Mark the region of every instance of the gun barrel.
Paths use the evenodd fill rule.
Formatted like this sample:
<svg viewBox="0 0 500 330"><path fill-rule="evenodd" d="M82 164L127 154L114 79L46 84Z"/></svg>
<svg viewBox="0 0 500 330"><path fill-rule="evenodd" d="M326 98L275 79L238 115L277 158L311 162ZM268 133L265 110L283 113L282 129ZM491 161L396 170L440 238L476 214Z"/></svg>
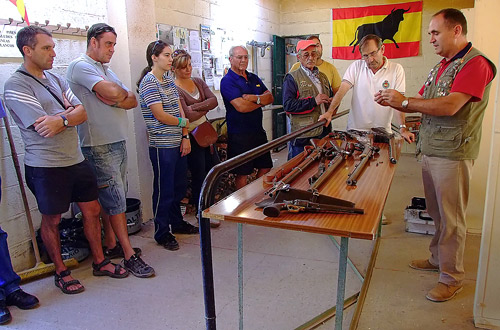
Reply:
<svg viewBox="0 0 500 330"><path fill-rule="evenodd" d="M341 154L337 154L329 163L327 168L323 173L322 175L318 177L316 181L313 182L310 186L308 190L311 191L317 190L323 183L333 172L338 166L343 159L342 155Z"/></svg>
<svg viewBox="0 0 500 330"><path fill-rule="evenodd" d="M389 141L389 157L390 161L392 164L396 164L397 162L397 158L396 158L394 153L396 149L396 143L394 137L395 136L392 136Z"/></svg>
<svg viewBox="0 0 500 330"><path fill-rule="evenodd" d="M357 180L368 161L371 156L371 154L366 154L355 166L355 167L352 172L348 175L348 178L346 182L348 185L352 186L357 184Z"/></svg>

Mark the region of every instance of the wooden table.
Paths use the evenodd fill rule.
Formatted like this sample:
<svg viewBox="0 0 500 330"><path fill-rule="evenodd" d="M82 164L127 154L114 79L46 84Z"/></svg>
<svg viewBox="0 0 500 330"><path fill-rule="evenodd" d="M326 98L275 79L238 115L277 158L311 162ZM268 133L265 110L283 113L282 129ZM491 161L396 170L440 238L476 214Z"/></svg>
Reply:
<svg viewBox="0 0 500 330"><path fill-rule="evenodd" d="M347 186L346 181L348 175L358 161L357 157L352 157L340 164L329 180L320 187L319 192L322 194L355 202L357 208L364 208L364 215L312 213L290 213L283 210L278 218L267 217L262 213L262 209L257 209L255 203L267 198L262 183L262 178L257 180L208 208L203 213L204 217L239 223L238 231L241 236L241 224L248 224L323 234L341 237L338 284L337 291L336 324L335 329L341 329L342 325L348 245L348 238L368 239L372 240L376 238L381 216L394 174L396 166L390 163L388 155L388 145L376 143L380 148L380 152L372 158L359 178L356 186ZM317 170L317 163L311 166L297 179L291 183L291 187L306 190L309 186L307 181ZM240 256L242 249L239 236L238 243L238 260L239 278L242 271ZM240 328L242 328L242 292L240 292ZM397 143L398 155L401 148L402 140Z"/></svg>

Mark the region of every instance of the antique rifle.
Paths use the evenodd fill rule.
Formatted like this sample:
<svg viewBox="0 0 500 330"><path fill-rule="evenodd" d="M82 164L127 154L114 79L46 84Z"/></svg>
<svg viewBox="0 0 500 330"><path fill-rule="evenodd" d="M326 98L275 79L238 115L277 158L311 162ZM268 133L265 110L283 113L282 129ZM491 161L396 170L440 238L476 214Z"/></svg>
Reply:
<svg viewBox="0 0 500 330"><path fill-rule="evenodd" d="M344 206L328 204L322 204L313 202L306 200L297 199L293 200L285 200L281 202L272 204L264 207L263 212L265 216L272 217L278 217L283 209L284 210L295 213L303 212L312 213L331 213L354 214L364 214L364 210L357 208Z"/></svg>
<svg viewBox="0 0 500 330"><path fill-rule="evenodd" d="M314 149L306 156L300 164L296 166L286 175L279 181L274 184L265 194L269 195L269 197L274 197L277 191L289 186L289 184L297 178L301 174L314 162L322 156L322 155L328 150L322 147L327 143L325 139L320 140L320 144L316 145L314 139L310 139Z"/></svg>
<svg viewBox="0 0 500 330"><path fill-rule="evenodd" d="M358 177L362 174L361 173L368 162L373 156L374 154L379 152L380 148L376 146L372 146L371 144L367 143L365 144L364 145L364 149L361 154L360 156L360 160L355 166L353 170L348 176L348 178L346 182L347 184L352 186L357 184Z"/></svg>
<svg viewBox="0 0 500 330"><path fill-rule="evenodd" d="M387 143L389 147L389 159L392 164L396 164L397 163L396 152L396 145L395 134L393 133L389 133L385 128L381 127L375 127L377 128L372 128L372 132L373 131L375 135L374 137L374 141L383 143Z"/></svg>
<svg viewBox="0 0 500 330"><path fill-rule="evenodd" d="M344 140L342 143L341 147L338 147L336 143L330 141L331 145L332 145L334 150L332 153L335 156L329 162L325 169L324 163L321 173L320 172L321 167L316 174L309 179L310 188L307 190L312 191L317 191L318 189L329 176L331 175L341 162L344 159L351 154L352 154L352 150L350 149L353 145L352 143L348 143Z"/></svg>

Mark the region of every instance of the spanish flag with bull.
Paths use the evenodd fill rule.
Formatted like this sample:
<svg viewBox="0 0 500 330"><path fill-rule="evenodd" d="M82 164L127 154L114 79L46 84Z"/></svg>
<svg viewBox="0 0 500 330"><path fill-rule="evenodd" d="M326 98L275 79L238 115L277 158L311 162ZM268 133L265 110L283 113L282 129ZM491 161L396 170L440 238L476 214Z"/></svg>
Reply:
<svg viewBox="0 0 500 330"><path fill-rule="evenodd" d="M372 34L376 34L383 40L385 47L385 51L384 55L390 58L397 58L414 56L418 56L421 36L422 1L362 7L332 9L332 58L349 60L360 59L360 54L358 44L365 35Z"/></svg>

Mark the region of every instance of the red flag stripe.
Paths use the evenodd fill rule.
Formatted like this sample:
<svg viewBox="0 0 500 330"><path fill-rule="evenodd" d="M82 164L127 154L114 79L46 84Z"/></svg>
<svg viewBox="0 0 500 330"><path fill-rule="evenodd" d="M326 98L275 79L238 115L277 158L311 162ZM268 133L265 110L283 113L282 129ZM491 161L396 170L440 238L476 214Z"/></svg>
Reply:
<svg viewBox="0 0 500 330"><path fill-rule="evenodd" d="M399 47L400 48L396 48L394 43L385 43L385 50L384 55L388 58L405 57L418 56L419 52L419 40L414 42L410 42L398 43ZM354 53L352 52L353 46L349 46L345 47L332 47L332 59L342 59L351 60L360 59L361 55L357 47Z"/></svg>
<svg viewBox="0 0 500 330"><path fill-rule="evenodd" d="M364 17L368 16L383 15L388 15L394 9L402 9L406 10L409 8L411 9L407 13L418 12L422 12L422 1L415 2L411 2L395 4L382 5L352 8L348 8L332 9L332 19L335 20L350 19Z"/></svg>

